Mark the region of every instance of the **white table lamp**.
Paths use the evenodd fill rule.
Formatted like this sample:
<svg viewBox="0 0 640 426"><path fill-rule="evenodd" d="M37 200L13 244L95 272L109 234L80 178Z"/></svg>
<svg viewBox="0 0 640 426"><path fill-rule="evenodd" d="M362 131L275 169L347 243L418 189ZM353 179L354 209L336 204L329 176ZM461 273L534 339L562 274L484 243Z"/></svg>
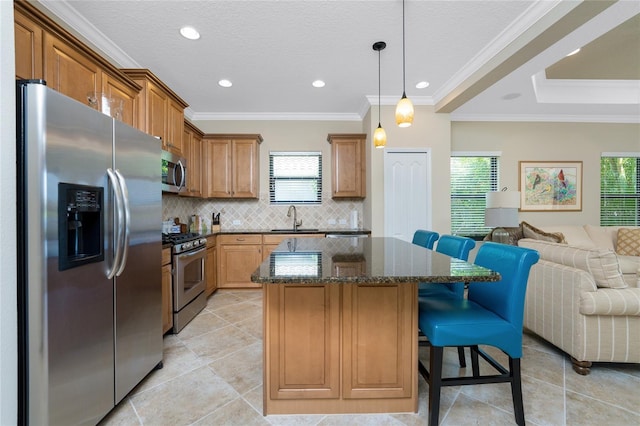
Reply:
<svg viewBox="0 0 640 426"><path fill-rule="evenodd" d="M502 191L486 192L485 226L496 228L492 232L492 241L507 244L509 243L509 234L503 227L515 227L519 225L518 212L520 205L520 192L516 191L507 191L505 187Z"/></svg>

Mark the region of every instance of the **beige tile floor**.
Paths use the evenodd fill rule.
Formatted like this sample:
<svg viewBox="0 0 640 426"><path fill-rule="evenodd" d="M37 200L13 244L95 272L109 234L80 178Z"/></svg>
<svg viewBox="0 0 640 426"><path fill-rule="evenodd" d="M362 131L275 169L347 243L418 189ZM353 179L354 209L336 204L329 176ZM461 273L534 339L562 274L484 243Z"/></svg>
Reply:
<svg viewBox="0 0 640 426"><path fill-rule="evenodd" d="M328 415L262 416L262 292L257 290L239 291L217 291L209 298L207 307L177 335L167 335L164 339L164 368L153 372L103 420L102 425L347 425L403 425L414 426L427 424L427 383L419 378L419 413L364 415ZM526 422L532 425L640 425L640 365L626 364L597 364L589 376L580 376L573 371L567 357L541 339L525 333L522 366ZM514 425L510 388L508 384L447 387L442 391L441 425ZM447 369L458 373L457 354L454 349L447 353ZM426 357L426 350L421 348L421 358Z"/></svg>

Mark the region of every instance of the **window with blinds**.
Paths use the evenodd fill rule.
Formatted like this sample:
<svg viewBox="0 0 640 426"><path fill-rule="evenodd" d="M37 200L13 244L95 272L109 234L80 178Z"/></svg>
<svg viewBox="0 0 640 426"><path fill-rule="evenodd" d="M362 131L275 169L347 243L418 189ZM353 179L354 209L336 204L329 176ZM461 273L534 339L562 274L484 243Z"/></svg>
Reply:
<svg viewBox="0 0 640 426"><path fill-rule="evenodd" d="M498 156L452 156L450 161L451 175L451 230L452 234L478 239L488 234L491 228L485 226L484 222L486 201L485 194L490 191L496 191L498 187Z"/></svg>
<svg viewBox="0 0 640 426"><path fill-rule="evenodd" d="M322 191L322 157L320 152L271 152L269 157L270 203L275 204L320 204Z"/></svg>
<svg viewBox="0 0 640 426"><path fill-rule="evenodd" d="M640 226L640 153L620 153L603 153L601 160L600 199L600 226Z"/></svg>

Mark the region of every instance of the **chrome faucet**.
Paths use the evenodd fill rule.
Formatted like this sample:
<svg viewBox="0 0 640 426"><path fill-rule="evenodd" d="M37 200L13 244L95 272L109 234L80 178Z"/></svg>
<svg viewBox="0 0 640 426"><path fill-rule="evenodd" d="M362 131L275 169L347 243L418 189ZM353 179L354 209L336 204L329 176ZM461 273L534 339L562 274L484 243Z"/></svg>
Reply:
<svg viewBox="0 0 640 426"><path fill-rule="evenodd" d="M291 217L291 212L293 209L293 231L297 231L298 226L302 225L302 220L297 220L297 211L295 206L291 205L288 210L287 215L287 217Z"/></svg>

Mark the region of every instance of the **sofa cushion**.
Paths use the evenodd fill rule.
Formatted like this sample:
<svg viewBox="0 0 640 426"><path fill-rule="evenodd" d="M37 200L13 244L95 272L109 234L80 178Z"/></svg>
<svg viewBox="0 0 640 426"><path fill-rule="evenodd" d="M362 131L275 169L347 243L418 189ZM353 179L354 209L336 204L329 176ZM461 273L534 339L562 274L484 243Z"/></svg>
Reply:
<svg viewBox="0 0 640 426"><path fill-rule="evenodd" d="M594 243L596 247L605 248L615 251L615 240L617 239L617 235L619 227L589 225L585 225L584 228L587 233L591 239Z"/></svg>
<svg viewBox="0 0 640 426"><path fill-rule="evenodd" d="M616 252L621 255L630 256L640 256L640 229L619 228L617 236L617 241Z"/></svg>
<svg viewBox="0 0 640 426"><path fill-rule="evenodd" d="M540 253L541 259L561 264L586 271L592 275L595 282L598 287L607 288L627 288L628 286L624 279L623 279L616 254L610 250L597 248L588 249L555 243L553 243L525 238L519 241L518 245L536 250Z"/></svg>
<svg viewBox="0 0 640 426"><path fill-rule="evenodd" d="M584 225L556 225L554 226L544 226L544 230L547 232L561 232L564 236L565 242L569 245L576 247L589 248L597 247L586 231Z"/></svg>
<svg viewBox="0 0 640 426"><path fill-rule="evenodd" d="M563 234L559 232L554 233L546 232L531 225L524 221L521 224L524 238L530 238L538 240L559 243L564 243L565 239Z"/></svg>

